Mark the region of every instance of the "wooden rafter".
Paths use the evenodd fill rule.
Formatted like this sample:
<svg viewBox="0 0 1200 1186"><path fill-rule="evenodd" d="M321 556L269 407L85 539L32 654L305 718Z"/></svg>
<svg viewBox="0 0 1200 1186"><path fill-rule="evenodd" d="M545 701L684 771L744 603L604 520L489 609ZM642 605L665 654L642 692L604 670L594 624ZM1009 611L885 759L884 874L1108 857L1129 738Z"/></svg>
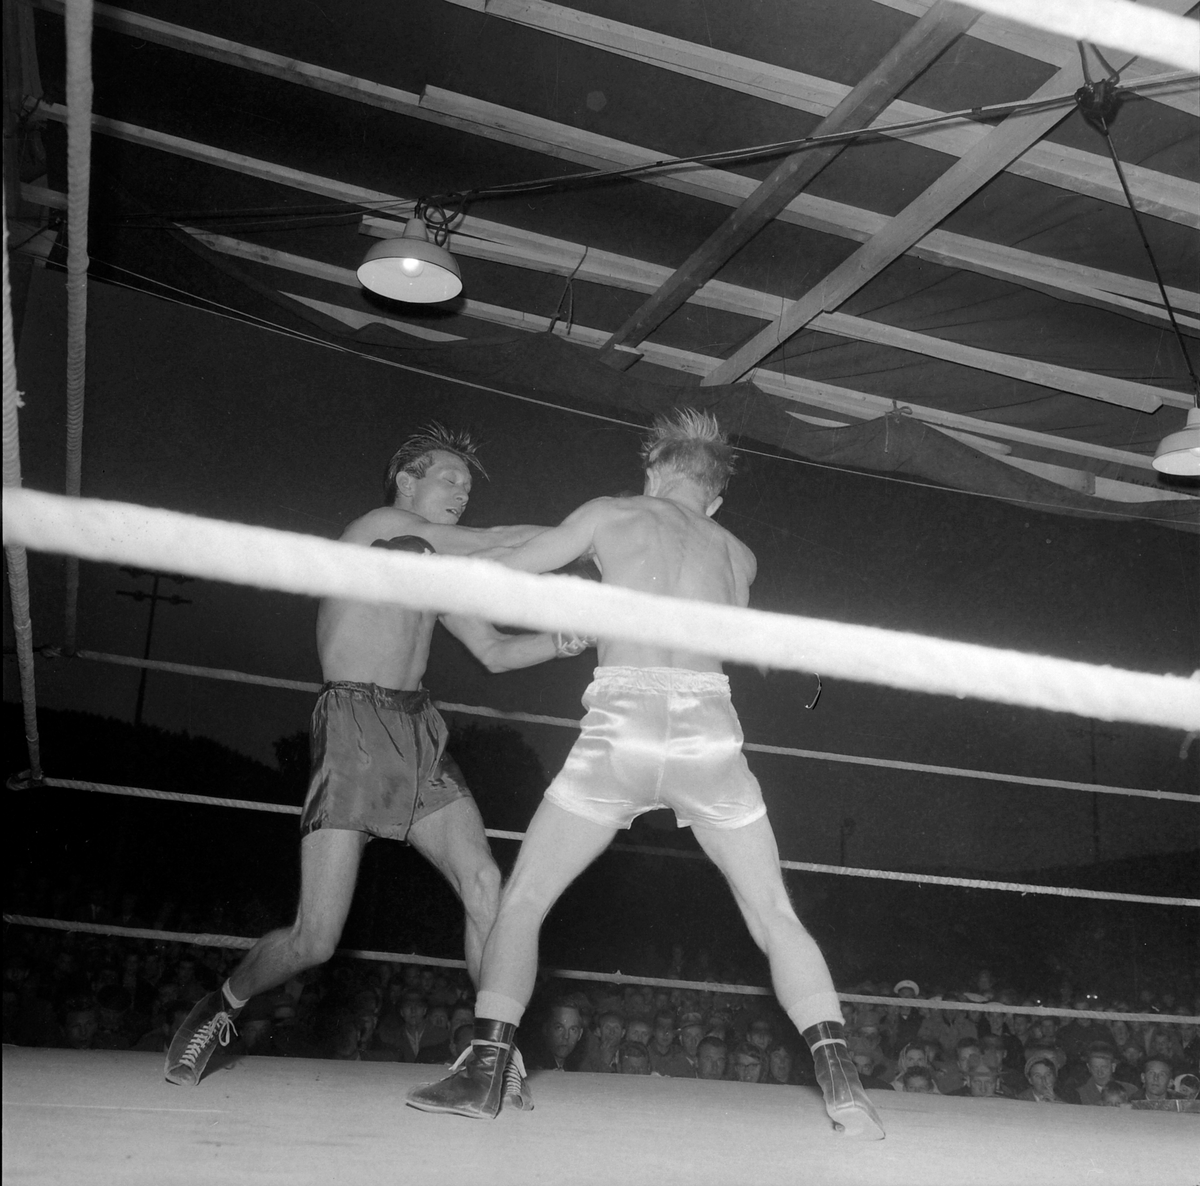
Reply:
<svg viewBox="0 0 1200 1186"><path fill-rule="evenodd" d="M834 310L938 224L1028 146L1066 116L1062 110L1020 112L1009 116L969 153L950 168L887 225L802 297L773 325L760 332L720 366L704 382L713 385L735 381L821 312ZM1031 97L1060 93L1083 83L1078 63L1062 68Z"/></svg>
<svg viewBox="0 0 1200 1186"><path fill-rule="evenodd" d="M997 46L1061 68L1078 59L1078 51L1075 41L989 14L982 17L973 29L972 36ZM1193 85L1184 90L1147 96L1151 101L1174 107L1193 116L1200 116L1200 91ZM1149 61L1133 61L1121 72L1124 80L1133 81L1152 76L1159 72L1159 65ZM878 3L919 17L934 0L873 0ZM1195 7L1195 0L1150 0L1152 6L1177 15L1184 15Z"/></svg>
<svg viewBox="0 0 1200 1186"><path fill-rule="evenodd" d="M1153 284L1130 277L936 229L909 250L910 255L945 266L961 268L1160 326L1170 325ZM598 167L627 165L662 159L643 149L583 133L478 100L431 88L424 96L411 95L412 109L405 112L478 134ZM97 131L165 152L347 202L381 208L412 201L106 117L92 117ZM864 242L886 225L885 215L802 194L782 212L780 220ZM693 170L647 178L649 182L728 206L739 203L754 187L752 180L716 170ZM1174 308L1200 315L1200 295L1177 288L1168 290ZM520 232L470 216L466 225L492 228L484 237L504 238ZM49 119L65 120L66 108L48 103L38 110ZM1185 333L1200 334L1200 321L1186 316L1179 319Z"/></svg>
<svg viewBox="0 0 1200 1186"><path fill-rule="evenodd" d="M1113 501L1134 502L1166 498L1187 500L1190 496L1146 485L1099 477L1089 471L1013 455L1010 448L969 430L986 424L961 415L905 404L905 409L919 419L1005 463L1067 487ZM762 389L796 404L826 408L856 420L876 418L894 411L893 401L807 380L774 375ZM358 290L356 275L349 269L338 268L253 244L193 229L193 233L214 250L288 271L334 282ZM606 338L603 331L577 325L569 327L543 316L469 299L463 305L462 316L526 332L553 332L578 344L598 348ZM306 295L282 293L356 330L377 323L406 334L433 341L448 342L462 338L400 321L375 312L349 308ZM694 374L704 374L716 360L670 347L650 346L648 359L657 365ZM1096 446L1085 446L1075 452L1152 471L1146 458ZM1024 444L1054 449L1056 438L1027 430L1014 429L1002 434ZM846 421L795 413L798 418L826 427L846 426Z"/></svg>
<svg viewBox="0 0 1200 1186"><path fill-rule="evenodd" d="M116 22L111 26L189 52L373 105L406 116L451 126L599 168L627 166L662 159L659 154L432 87L418 95L101 4L96 20ZM929 261L993 276L1066 299L1116 311L1157 325L1169 322L1156 293L1131 292L1145 282L947 232L935 231L910 248L910 254ZM782 220L862 241L875 234L886 219L875 212L801 194L778 216ZM753 188L753 183L739 175L697 168L684 174L645 178L648 182L728 205L741 203ZM1200 312L1195 294L1172 288L1171 299L1176 308ZM61 11L61 0L35 0L49 11ZM1184 329L1194 333L1199 327L1188 322Z"/></svg>
<svg viewBox="0 0 1200 1186"><path fill-rule="evenodd" d="M1037 448L1080 455L1152 472L1149 457L1114 449L913 404L905 401L903 406L917 418L941 428L1017 442ZM762 390L860 419L871 419L895 411L895 401L826 383L764 371L760 373ZM200 242L221 253L361 291L355 271L197 228L184 228ZM468 299L461 308L464 316L517 329L545 332L550 328L551 318ZM693 352L647 343L646 361L672 369L702 376L710 372L716 359ZM608 336L602 330L576 325L559 332L577 343L598 348ZM319 302L304 299L312 307L321 307ZM402 332L414 332L411 325Z"/></svg>
<svg viewBox="0 0 1200 1186"><path fill-rule="evenodd" d="M1094 270L1071 263L936 229L908 248L908 254L931 262L985 274L1059 296L1120 311L1135 318L1169 325L1165 310L1152 308L1159 300L1154 285L1146 285L1142 296L1128 299L1124 281L1114 287L1093 284ZM431 86L421 96L420 110L454 128L599 169L643 165L670 160L649 150ZM879 232L889 221L884 214L803 193L786 205L778 220L863 242ZM755 181L731 172L697 166L644 175L643 182L726 205L738 205L755 189ZM1200 312L1200 301L1194 293L1172 288L1172 303L1185 308Z"/></svg>
<svg viewBox="0 0 1200 1186"><path fill-rule="evenodd" d="M826 117L849 93L851 88L839 83L540 0L448 0L492 16L782 106ZM1054 143L1035 144L1008 166L1008 172L1123 206L1127 201L1108 156ZM1126 162L1125 171L1140 210L1189 225L1200 226L1200 187L1190 181ZM969 121L934 126L924 131L896 133L912 143L960 157L988 133L986 128ZM886 134L889 125L930 118L943 113L909 102L896 99L870 125Z"/></svg>
<svg viewBox="0 0 1200 1186"><path fill-rule="evenodd" d="M733 213L609 339L602 351L602 357L609 357L614 347L640 343L787 206L846 145L838 143L788 155ZM870 124L887 104L967 29L977 17L974 10L943 1L933 6L877 65L816 128L814 134L822 135Z"/></svg>
<svg viewBox="0 0 1200 1186"><path fill-rule="evenodd" d="M862 317L834 313L818 315L810 325L814 330L846 338L883 345L1061 391L1149 413L1164 404L1190 409L1194 402L1187 393L979 348ZM609 252L599 252L524 232L510 232L501 242L479 228L466 227L453 240L456 254L633 291L655 292L673 275L669 268ZM766 320L793 303L770 294L712 279L692 293L689 303ZM377 238L394 238L402 235L405 223L367 215L360 229Z"/></svg>
<svg viewBox="0 0 1200 1186"><path fill-rule="evenodd" d="M1161 402L1186 408L1192 401L1179 392L980 349L868 319L839 314L821 314L813 321L813 329L859 340L871 341L1112 403L1152 412ZM455 250L460 254L643 292L653 292L671 275L669 268L468 216L455 237ZM97 130L172 153L331 198L380 207L407 205L412 199L363 188L97 116L93 118ZM778 309L789 310L794 303L770 294L711 279L690 298L697 304L766 320ZM383 218L367 216L366 223L381 238L399 233L400 225ZM55 206L63 201L59 195L25 186L27 199ZM1127 278L1097 271L1090 283L1113 286ZM65 109L51 104L42 109L50 118L65 118ZM1150 285L1142 284L1129 299L1150 296ZM1200 330L1192 319L1183 318L1190 329Z"/></svg>

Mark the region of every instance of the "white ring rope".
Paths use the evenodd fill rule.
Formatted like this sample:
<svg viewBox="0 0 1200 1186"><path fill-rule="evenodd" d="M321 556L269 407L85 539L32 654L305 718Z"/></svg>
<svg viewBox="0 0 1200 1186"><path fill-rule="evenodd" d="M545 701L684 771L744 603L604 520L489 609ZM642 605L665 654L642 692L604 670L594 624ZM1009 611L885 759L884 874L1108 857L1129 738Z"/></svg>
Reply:
<svg viewBox="0 0 1200 1186"><path fill-rule="evenodd" d="M91 0L67 0L64 13L66 56L68 222L66 360L66 495L78 498L81 489L82 445L86 370L87 320L88 231L93 89L91 50L93 27L93 6ZM78 559L69 557L65 573L65 642L68 652L75 646L79 579Z"/></svg>
<svg viewBox="0 0 1200 1186"><path fill-rule="evenodd" d="M18 661L26 742L31 771L35 777L41 777L41 757L36 715L36 697L33 634L30 612L30 595L26 549L22 547L6 547L14 638ZM3 483L6 493L21 487L18 411L22 404L17 385L10 285L6 196L4 200L2 238L3 255L2 290L3 308L2 325L3 359Z"/></svg>
<svg viewBox="0 0 1200 1186"><path fill-rule="evenodd" d="M901 998L839 992L839 999L851 1002L953 1011L984 1012L1030 1016L1081 1017L1093 1020L1116 1020L1168 1024L1200 1024L1200 1016L1100 1011L1025 1005L947 1001L936 998ZM74 932L182 943L191 946L207 946L233 950L247 950L257 942L255 938L207 933L186 933L11 914L3 914L4 924ZM768 987L643 976L631 974L555 968L543 970L550 977L601 983L632 984L724 994L774 996L774 990ZM466 969L464 960L390 952L339 948L337 954L357 959L447 968Z"/></svg>
<svg viewBox="0 0 1200 1186"><path fill-rule="evenodd" d="M1051 789L1062 789L1185 802L1200 806L1200 794L1133 788L945 766L749 742L743 742L746 751L939 775ZM263 686L316 694L322 688L319 683L259 675L237 671L79 649L69 656L52 648L40 648L44 657L78 659L184 675ZM574 729L581 728L578 719L537 714L435 700L438 711Z"/></svg>
<svg viewBox="0 0 1200 1186"><path fill-rule="evenodd" d="M987 880L848 867L787 860L779 860L780 867L787 870L978 889L1158 905L1200 908L1200 899L1181 898ZM36 785L82 791L281 814L299 815L302 809L294 805L259 802L49 777L38 781ZM663 847L615 844L609 850L645 855L704 861L709 860L704 854ZM484 829L488 838L518 841L524 840L524 832L493 829ZM32 780L10 779L10 789L22 789L33 784Z"/></svg>
<svg viewBox="0 0 1200 1186"><path fill-rule="evenodd" d="M849 624L650 595L570 577L531 576L476 558L406 554L115 502L70 499L28 490L10 492L3 509L5 542L95 560L138 565L296 593L404 605L414 609L465 614L513 626L621 638L694 652L700 639L714 640L711 653L726 659L763 666L808 671L928 693L973 697L1112 720L1200 731L1200 680L1130 671Z"/></svg>

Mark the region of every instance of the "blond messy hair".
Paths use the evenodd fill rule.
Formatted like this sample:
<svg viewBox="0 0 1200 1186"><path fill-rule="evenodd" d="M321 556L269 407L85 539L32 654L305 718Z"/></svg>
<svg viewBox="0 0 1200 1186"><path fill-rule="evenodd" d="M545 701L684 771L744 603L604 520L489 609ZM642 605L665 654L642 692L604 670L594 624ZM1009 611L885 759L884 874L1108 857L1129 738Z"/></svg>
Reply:
<svg viewBox="0 0 1200 1186"><path fill-rule="evenodd" d="M656 417L653 428L644 440L641 454L646 472L656 469L667 470L685 477L698 484L710 499L720 494L734 470L734 452L715 417L711 413L689 408L679 408L672 415Z"/></svg>

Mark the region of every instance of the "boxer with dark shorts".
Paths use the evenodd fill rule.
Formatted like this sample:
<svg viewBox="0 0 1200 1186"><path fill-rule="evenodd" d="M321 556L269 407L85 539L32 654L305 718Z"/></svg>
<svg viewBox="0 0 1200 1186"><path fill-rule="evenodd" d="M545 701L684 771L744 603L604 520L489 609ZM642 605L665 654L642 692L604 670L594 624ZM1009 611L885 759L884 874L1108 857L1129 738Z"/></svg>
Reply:
<svg viewBox="0 0 1200 1186"><path fill-rule="evenodd" d="M446 727L423 685L433 631L439 620L489 671L502 672L579 652L575 643L545 634L507 634L480 620L344 598L323 599L317 613L317 647L324 684L312 717L312 774L301 820L299 901L294 923L259 938L221 988L201 999L174 1037L166 1059L166 1079L177 1084L197 1084L212 1053L229 1040L235 1018L251 996L262 993L329 959L335 950L353 899L362 850L374 836L407 842L442 873L464 908L464 956L471 979L477 980L483 946L495 918L501 882L479 812L456 765L446 753ZM354 520L341 535L342 543L408 552L464 555L520 544L544 529L524 526L480 529L458 526L470 496L472 467L481 471L471 437L433 425L409 438L390 460L385 479L385 504Z"/></svg>
<svg viewBox="0 0 1200 1186"><path fill-rule="evenodd" d="M458 799L472 798L458 766L446 752L447 729L427 690L404 691L351 681L333 681L323 685L311 721L311 776L300 824L301 836L322 828L345 829L405 842L413 825Z"/></svg>

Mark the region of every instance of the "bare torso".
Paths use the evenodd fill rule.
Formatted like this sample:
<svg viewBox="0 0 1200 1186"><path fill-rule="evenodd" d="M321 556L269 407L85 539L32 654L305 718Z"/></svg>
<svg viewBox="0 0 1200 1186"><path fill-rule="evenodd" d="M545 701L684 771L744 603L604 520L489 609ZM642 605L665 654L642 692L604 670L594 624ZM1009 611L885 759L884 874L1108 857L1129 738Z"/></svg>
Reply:
<svg viewBox="0 0 1200 1186"><path fill-rule="evenodd" d="M606 500L604 514L593 535L595 557L605 582L644 592L714 603L746 606L756 569L755 557L745 545L710 518L672 499L644 496ZM708 654L615 639L601 639L597 645L600 666L669 667L721 672L721 661Z"/></svg>
<svg viewBox="0 0 1200 1186"><path fill-rule="evenodd" d="M317 623L317 646L324 681L368 682L392 689L414 690L419 687L426 668L431 639L438 615L395 606L326 598L320 602ZM416 515L386 507L375 509L349 525L340 539L369 546L374 540L421 533Z"/></svg>

